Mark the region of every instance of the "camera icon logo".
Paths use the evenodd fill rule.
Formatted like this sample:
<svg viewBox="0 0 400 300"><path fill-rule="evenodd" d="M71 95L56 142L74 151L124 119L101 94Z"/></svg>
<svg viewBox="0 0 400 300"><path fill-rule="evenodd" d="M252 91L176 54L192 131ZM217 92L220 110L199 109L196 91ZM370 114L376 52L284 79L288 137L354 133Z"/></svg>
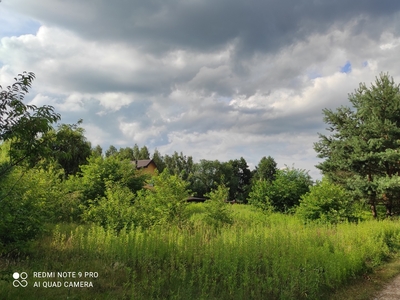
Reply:
<svg viewBox="0 0 400 300"><path fill-rule="evenodd" d="M13 282L13 286L16 287L25 287L29 284L28 283L26 279L28 278L28 274L25 272L20 272L22 273L15 272L13 275L14 280Z"/></svg>

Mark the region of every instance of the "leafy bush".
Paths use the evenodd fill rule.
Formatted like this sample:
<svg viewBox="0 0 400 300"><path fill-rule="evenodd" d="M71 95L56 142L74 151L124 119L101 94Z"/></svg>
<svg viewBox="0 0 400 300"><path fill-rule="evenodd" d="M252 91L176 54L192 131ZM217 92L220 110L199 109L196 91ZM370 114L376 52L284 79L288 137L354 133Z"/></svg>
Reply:
<svg viewBox="0 0 400 300"><path fill-rule="evenodd" d="M229 225L233 224L233 213L231 209L230 205L225 202L228 198L229 193L229 189L223 185L219 185L216 190L212 191L207 195L210 199L205 202L206 210L205 222L214 227L214 228L218 228L224 225L229 224Z"/></svg>
<svg viewBox="0 0 400 300"><path fill-rule="evenodd" d="M186 209L187 204L186 200L189 196L189 193L187 189L188 183L183 180L176 175L171 175L167 167L163 172L158 175L152 177L151 181L154 187L139 191L134 205L137 210L136 213L136 220L141 227L150 227L156 225L181 225L188 220L188 216Z"/></svg>
<svg viewBox="0 0 400 300"><path fill-rule="evenodd" d="M106 196L106 182L116 182L122 186L126 186L128 188L134 193L142 188L146 177L138 175L135 169L129 160L120 160L116 157L112 156L105 158L98 156L91 156L88 161L88 165L81 165L81 173L76 176L70 176L66 183L71 191L79 192L82 196L82 201L84 205L90 200L100 199Z"/></svg>
<svg viewBox="0 0 400 300"><path fill-rule="evenodd" d="M62 183L59 178L63 171L55 169L51 169L47 171L40 169L35 169L25 170L21 168L16 168L0 181L0 211L2 216L0 220L0 252L9 252L15 250L23 250L29 241L32 240L43 231L44 222L66 221L77 216L78 205L73 203L74 199L69 197L66 193Z"/></svg>
<svg viewBox="0 0 400 300"><path fill-rule="evenodd" d="M118 232L123 228L131 228L134 224L134 210L133 203L135 195L126 187L113 182L107 182L105 196L90 203L89 208L84 211L83 218L86 221L93 222L107 229L111 229Z"/></svg>
<svg viewBox="0 0 400 300"><path fill-rule="evenodd" d="M265 180L260 180L253 182L252 188L249 194L249 198L248 203L266 212L271 212L273 209L272 203L268 196L268 190L271 185L272 184L268 181L264 179Z"/></svg>
<svg viewBox="0 0 400 300"><path fill-rule="evenodd" d="M345 221L351 221L355 219L353 212L353 207L349 196L342 187L334 184L324 178L321 182L318 182L316 186L311 187L310 192L302 196L299 207L298 207L296 212L304 221L311 221L318 220L325 223L337 223Z"/></svg>
<svg viewBox="0 0 400 300"><path fill-rule="evenodd" d="M285 169L276 171L274 180L272 181L263 180L254 182L250 194L249 202L257 207L261 208L266 211L271 210L271 205L275 211L286 212L291 211L294 207L298 205L301 196L309 191L309 187L313 184L310 175L304 170L286 167Z"/></svg>

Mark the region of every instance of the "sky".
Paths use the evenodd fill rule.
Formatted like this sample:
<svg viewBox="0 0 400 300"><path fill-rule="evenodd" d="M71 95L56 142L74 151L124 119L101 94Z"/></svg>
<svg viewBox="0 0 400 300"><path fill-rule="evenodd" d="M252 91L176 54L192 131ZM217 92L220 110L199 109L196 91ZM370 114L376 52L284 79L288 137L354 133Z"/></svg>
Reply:
<svg viewBox="0 0 400 300"><path fill-rule="evenodd" d="M52 105L62 117L61 123L73 124L82 118L86 136L93 146L100 145L104 151L111 145L118 147L147 146L151 153L157 148L162 154L171 154L175 151L192 156L196 162L201 159L226 161L243 157L253 169L264 155L273 157L280 168L286 166L307 170L314 180L322 177L316 166L320 160L312 145L320 139L318 133L327 134L322 112L324 108L335 109L342 105L349 106L348 97L362 83L370 85L381 72L388 72L396 82L400 82L400 1L394 0L279 0L147 0L84 1L78 0L1 0L0 5L0 86L12 85L14 76L24 71L33 72L37 75L26 101L36 105Z"/></svg>

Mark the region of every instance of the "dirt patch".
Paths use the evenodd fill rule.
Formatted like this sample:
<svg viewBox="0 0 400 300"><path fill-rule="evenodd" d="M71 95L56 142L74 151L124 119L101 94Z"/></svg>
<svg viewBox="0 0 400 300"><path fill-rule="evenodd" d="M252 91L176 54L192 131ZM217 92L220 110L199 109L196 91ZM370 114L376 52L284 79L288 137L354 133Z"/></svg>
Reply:
<svg viewBox="0 0 400 300"><path fill-rule="evenodd" d="M400 275L396 277L395 278L395 279L384 287L385 288L374 297L374 300L396 300L400 299Z"/></svg>

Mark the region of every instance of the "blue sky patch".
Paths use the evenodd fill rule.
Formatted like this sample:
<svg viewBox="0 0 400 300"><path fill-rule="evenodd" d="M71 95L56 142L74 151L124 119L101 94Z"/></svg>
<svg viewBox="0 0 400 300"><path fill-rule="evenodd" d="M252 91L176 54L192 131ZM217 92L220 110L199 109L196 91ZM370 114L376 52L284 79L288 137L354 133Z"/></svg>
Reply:
<svg viewBox="0 0 400 300"><path fill-rule="evenodd" d="M345 73L346 73L346 74L351 72L351 64L352 63L348 62L343 66L341 67L340 72Z"/></svg>
<svg viewBox="0 0 400 300"><path fill-rule="evenodd" d="M0 38L6 37L26 35L27 34L36 34L41 25L41 23L31 18L8 10L0 6Z"/></svg>

